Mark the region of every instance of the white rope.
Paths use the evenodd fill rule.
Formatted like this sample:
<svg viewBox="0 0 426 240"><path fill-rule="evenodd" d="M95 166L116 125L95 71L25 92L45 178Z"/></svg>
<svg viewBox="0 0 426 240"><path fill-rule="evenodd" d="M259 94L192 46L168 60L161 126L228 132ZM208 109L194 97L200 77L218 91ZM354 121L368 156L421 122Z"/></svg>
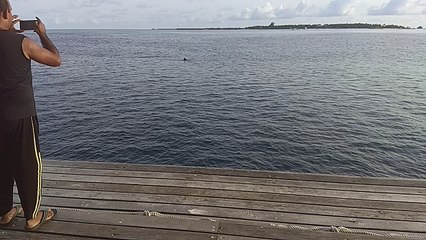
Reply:
<svg viewBox="0 0 426 240"><path fill-rule="evenodd" d="M156 217L174 219L195 220L202 220L202 218L195 218L180 216L167 214L163 214L158 212L145 210L141 211L120 211L100 210L91 210L81 209L71 208L55 207L55 209L59 210L75 212L92 213L103 213L117 215L134 215L139 216ZM212 221L216 221L216 220L209 218L203 218Z"/></svg>
<svg viewBox="0 0 426 240"><path fill-rule="evenodd" d="M426 240L426 237L413 235L393 234L384 235L360 230L352 230L348 228L344 227L337 227L333 226L329 227L321 227L317 226L309 227L305 227L292 225L272 224L271 222L270 227L275 228L292 230L307 231L323 231L339 233L357 234L364 235L383 237L394 238L400 238L422 240ZM117 215L133 215L140 216L155 217L173 219L196 220L201 220L204 218L200 218L186 217L168 214L163 214L158 212L145 210L141 211L121 211L99 210L91 210L71 208L55 207L55 209L59 210L75 212L92 213L103 213ZM207 218L203 219L216 222L216 219Z"/></svg>
<svg viewBox="0 0 426 240"><path fill-rule="evenodd" d="M274 224L270 224L270 227L275 228L286 229L290 230L311 231L324 231L340 233L356 234L382 237L395 238L416 239L426 239L426 237L414 235L392 234L385 235L359 230L352 230L348 228L344 227L337 227L333 226L329 227L305 227L288 225Z"/></svg>

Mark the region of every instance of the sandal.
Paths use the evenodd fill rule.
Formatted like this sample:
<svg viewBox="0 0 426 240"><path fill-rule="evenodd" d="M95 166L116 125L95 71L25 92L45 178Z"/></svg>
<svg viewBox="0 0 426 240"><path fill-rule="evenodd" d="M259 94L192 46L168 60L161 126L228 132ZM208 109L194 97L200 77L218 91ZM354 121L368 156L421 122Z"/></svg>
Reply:
<svg viewBox="0 0 426 240"><path fill-rule="evenodd" d="M25 229L27 231L34 231L36 230L43 225L51 221L56 216L57 212L57 210L56 209L52 209L50 210L42 210L41 212L42 214L42 218L40 222L36 225L35 226L30 228L26 226ZM51 218L47 219L49 211L53 212L53 216Z"/></svg>
<svg viewBox="0 0 426 240"><path fill-rule="evenodd" d="M16 209L15 213L13 215L9 221L10 222L4 223L0 223L0 227L7 227L11 226L17 215L22 211L22 208L19 204L18 206L15 206L14 209Z"/></svg>

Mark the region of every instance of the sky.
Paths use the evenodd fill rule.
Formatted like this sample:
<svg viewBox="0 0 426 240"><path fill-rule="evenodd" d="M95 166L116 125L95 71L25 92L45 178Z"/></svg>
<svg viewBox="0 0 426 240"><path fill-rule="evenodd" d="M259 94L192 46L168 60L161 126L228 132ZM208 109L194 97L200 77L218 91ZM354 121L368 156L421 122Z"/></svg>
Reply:
<svg viewBox="0 0 426 240"><path fill-rule="evenodd" d="M277 25L285 24L348 23L358 23L358 22L402 25L411 27L426 26L426 0L118 0L117 0L10 0L14 14L18 14L21 19L34 19L36 15L41 18L48 28L55 29L140 29L190 27L243 27L255 25L269 25L272 21Z"/></svg>

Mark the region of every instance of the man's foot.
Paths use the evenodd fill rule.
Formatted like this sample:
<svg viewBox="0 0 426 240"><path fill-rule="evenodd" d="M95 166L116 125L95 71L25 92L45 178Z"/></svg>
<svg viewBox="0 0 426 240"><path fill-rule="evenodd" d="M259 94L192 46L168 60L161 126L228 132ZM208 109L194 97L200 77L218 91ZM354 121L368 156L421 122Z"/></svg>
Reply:
<svg viewBox="0 0 426 240"><path fill-rule="evenodd" d="M25 228L28 231L33 231L37 229L41 226L50 221L56 216L57 212L57 210L55 209L48 209L50 210L45 210L39 211L39 212L35 218L28 220L27 220Z"/></svg>
<svg viewBox="0 0 426 240"><path fill-rule="evenodd" d="M9 226L17 215L21 212L22 208L19 206L15 206L17 207L14 207L7 213L3 216L1 218L0 222L0 226Z"/></svg>

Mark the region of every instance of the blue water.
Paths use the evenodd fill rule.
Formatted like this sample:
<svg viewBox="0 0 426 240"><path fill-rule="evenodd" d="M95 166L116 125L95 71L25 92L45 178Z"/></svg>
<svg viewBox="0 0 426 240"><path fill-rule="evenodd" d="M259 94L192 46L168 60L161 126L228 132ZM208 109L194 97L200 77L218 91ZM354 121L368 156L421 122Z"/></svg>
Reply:
<svg viewBox="0 0 426 240"><path fill-rule="evenodd" d="M136 30L57 30L50 32L50 36L60 50L64 66L54 69L34 64L34 81L41 131L41 147L45 159L77 160L215 167L374 176L426 178L426 30L342 30L270 31L158 31Z"/></svg>

